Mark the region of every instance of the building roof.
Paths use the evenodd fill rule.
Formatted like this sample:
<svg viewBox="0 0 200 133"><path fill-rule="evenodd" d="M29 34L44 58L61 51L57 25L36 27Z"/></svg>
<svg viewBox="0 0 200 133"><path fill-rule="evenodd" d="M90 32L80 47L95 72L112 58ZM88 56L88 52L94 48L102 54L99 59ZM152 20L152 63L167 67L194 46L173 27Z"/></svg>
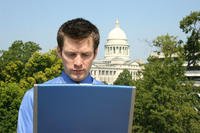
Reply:
<svg viewBox="0 0 200 133"><path fill-rule="evenodd" d="M112 41L112 39L127 40L127 37L125 33L120 27L120 25L118 19L117 19L115 23L115 28L111 30L109 34L108 35L108 40L111 39Z"/></svg>

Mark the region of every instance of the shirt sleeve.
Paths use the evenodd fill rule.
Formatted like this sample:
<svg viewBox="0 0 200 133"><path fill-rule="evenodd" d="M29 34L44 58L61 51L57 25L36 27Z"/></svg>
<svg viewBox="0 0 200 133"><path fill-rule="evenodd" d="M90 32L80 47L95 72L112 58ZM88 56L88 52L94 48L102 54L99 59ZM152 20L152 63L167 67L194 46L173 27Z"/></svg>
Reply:
<svg viewBox="0 0 200 133"><path fill-rule="evenodd" d="M32 89L28 90L25 94L22 100L19 111L18 116L17 132L18 133L32 133L33 131L33 87Z"/></svg>

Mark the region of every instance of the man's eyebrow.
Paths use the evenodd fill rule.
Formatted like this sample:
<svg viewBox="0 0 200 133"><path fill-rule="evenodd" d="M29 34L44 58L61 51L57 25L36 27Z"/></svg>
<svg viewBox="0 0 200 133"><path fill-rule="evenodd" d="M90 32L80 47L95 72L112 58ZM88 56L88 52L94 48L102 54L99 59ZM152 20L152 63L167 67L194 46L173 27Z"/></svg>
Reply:
<svg viewBox="0 0 200 133"><path fill-rule="evenodd" d="M81 52L84 53L93 53L91 51L87 51L85 52Z"/></svg>
<svg viewBox="0 0 200 133"><path fill-rule="evenodd" d="M75 53L75 52L71 50L68 50L64 51L64 53Z"/></svg>

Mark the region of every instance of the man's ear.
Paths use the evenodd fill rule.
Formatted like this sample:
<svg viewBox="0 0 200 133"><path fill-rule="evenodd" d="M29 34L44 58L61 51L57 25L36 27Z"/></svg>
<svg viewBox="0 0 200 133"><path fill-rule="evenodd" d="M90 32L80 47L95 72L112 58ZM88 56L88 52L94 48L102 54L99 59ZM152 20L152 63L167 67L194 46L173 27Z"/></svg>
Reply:
<svg viewBox="0 0 200 133"><path fill-rule="evenodd" d="M94 51L94 60L96 57L98 52L98 48L97 47Z"/></svg>
<svg viewBox="0 0 200 133"><path fill-rule="evenodd" d="M57 45L57 53L58 57L60 57L61 59L62 55L62 51Z"/></svg>

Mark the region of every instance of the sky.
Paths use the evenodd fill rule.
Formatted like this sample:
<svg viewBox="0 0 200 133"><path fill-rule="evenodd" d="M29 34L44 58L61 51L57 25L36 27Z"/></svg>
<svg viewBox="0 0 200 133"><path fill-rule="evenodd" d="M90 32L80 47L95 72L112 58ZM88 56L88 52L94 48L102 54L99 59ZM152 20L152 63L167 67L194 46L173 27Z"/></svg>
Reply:
<svg viewBox="0 0 200 133"><path fill-rule="evenodd" d="M130 46L131 59L136 60L146 60L150 53L154 51L151 43L157 36L169 34L175 36L179 39L185 40L187 36L179 27L179 22L193 11L200 11L200 0L95 0L30 0L0 0L0 49L7 50L15 40L21 40L24 42L31 41L39 44L43 52L49 51L57 46L56 37L57 31L61 24L62 24L68 20L79 17L87 19L97 26L100 32L101 40L100 38L99 52L97 58L102 59L104 56L104 46L109 33L115 26L116 19L118 19L120 23L120 27L124 30L128 39L128 43Z"/></svg>

